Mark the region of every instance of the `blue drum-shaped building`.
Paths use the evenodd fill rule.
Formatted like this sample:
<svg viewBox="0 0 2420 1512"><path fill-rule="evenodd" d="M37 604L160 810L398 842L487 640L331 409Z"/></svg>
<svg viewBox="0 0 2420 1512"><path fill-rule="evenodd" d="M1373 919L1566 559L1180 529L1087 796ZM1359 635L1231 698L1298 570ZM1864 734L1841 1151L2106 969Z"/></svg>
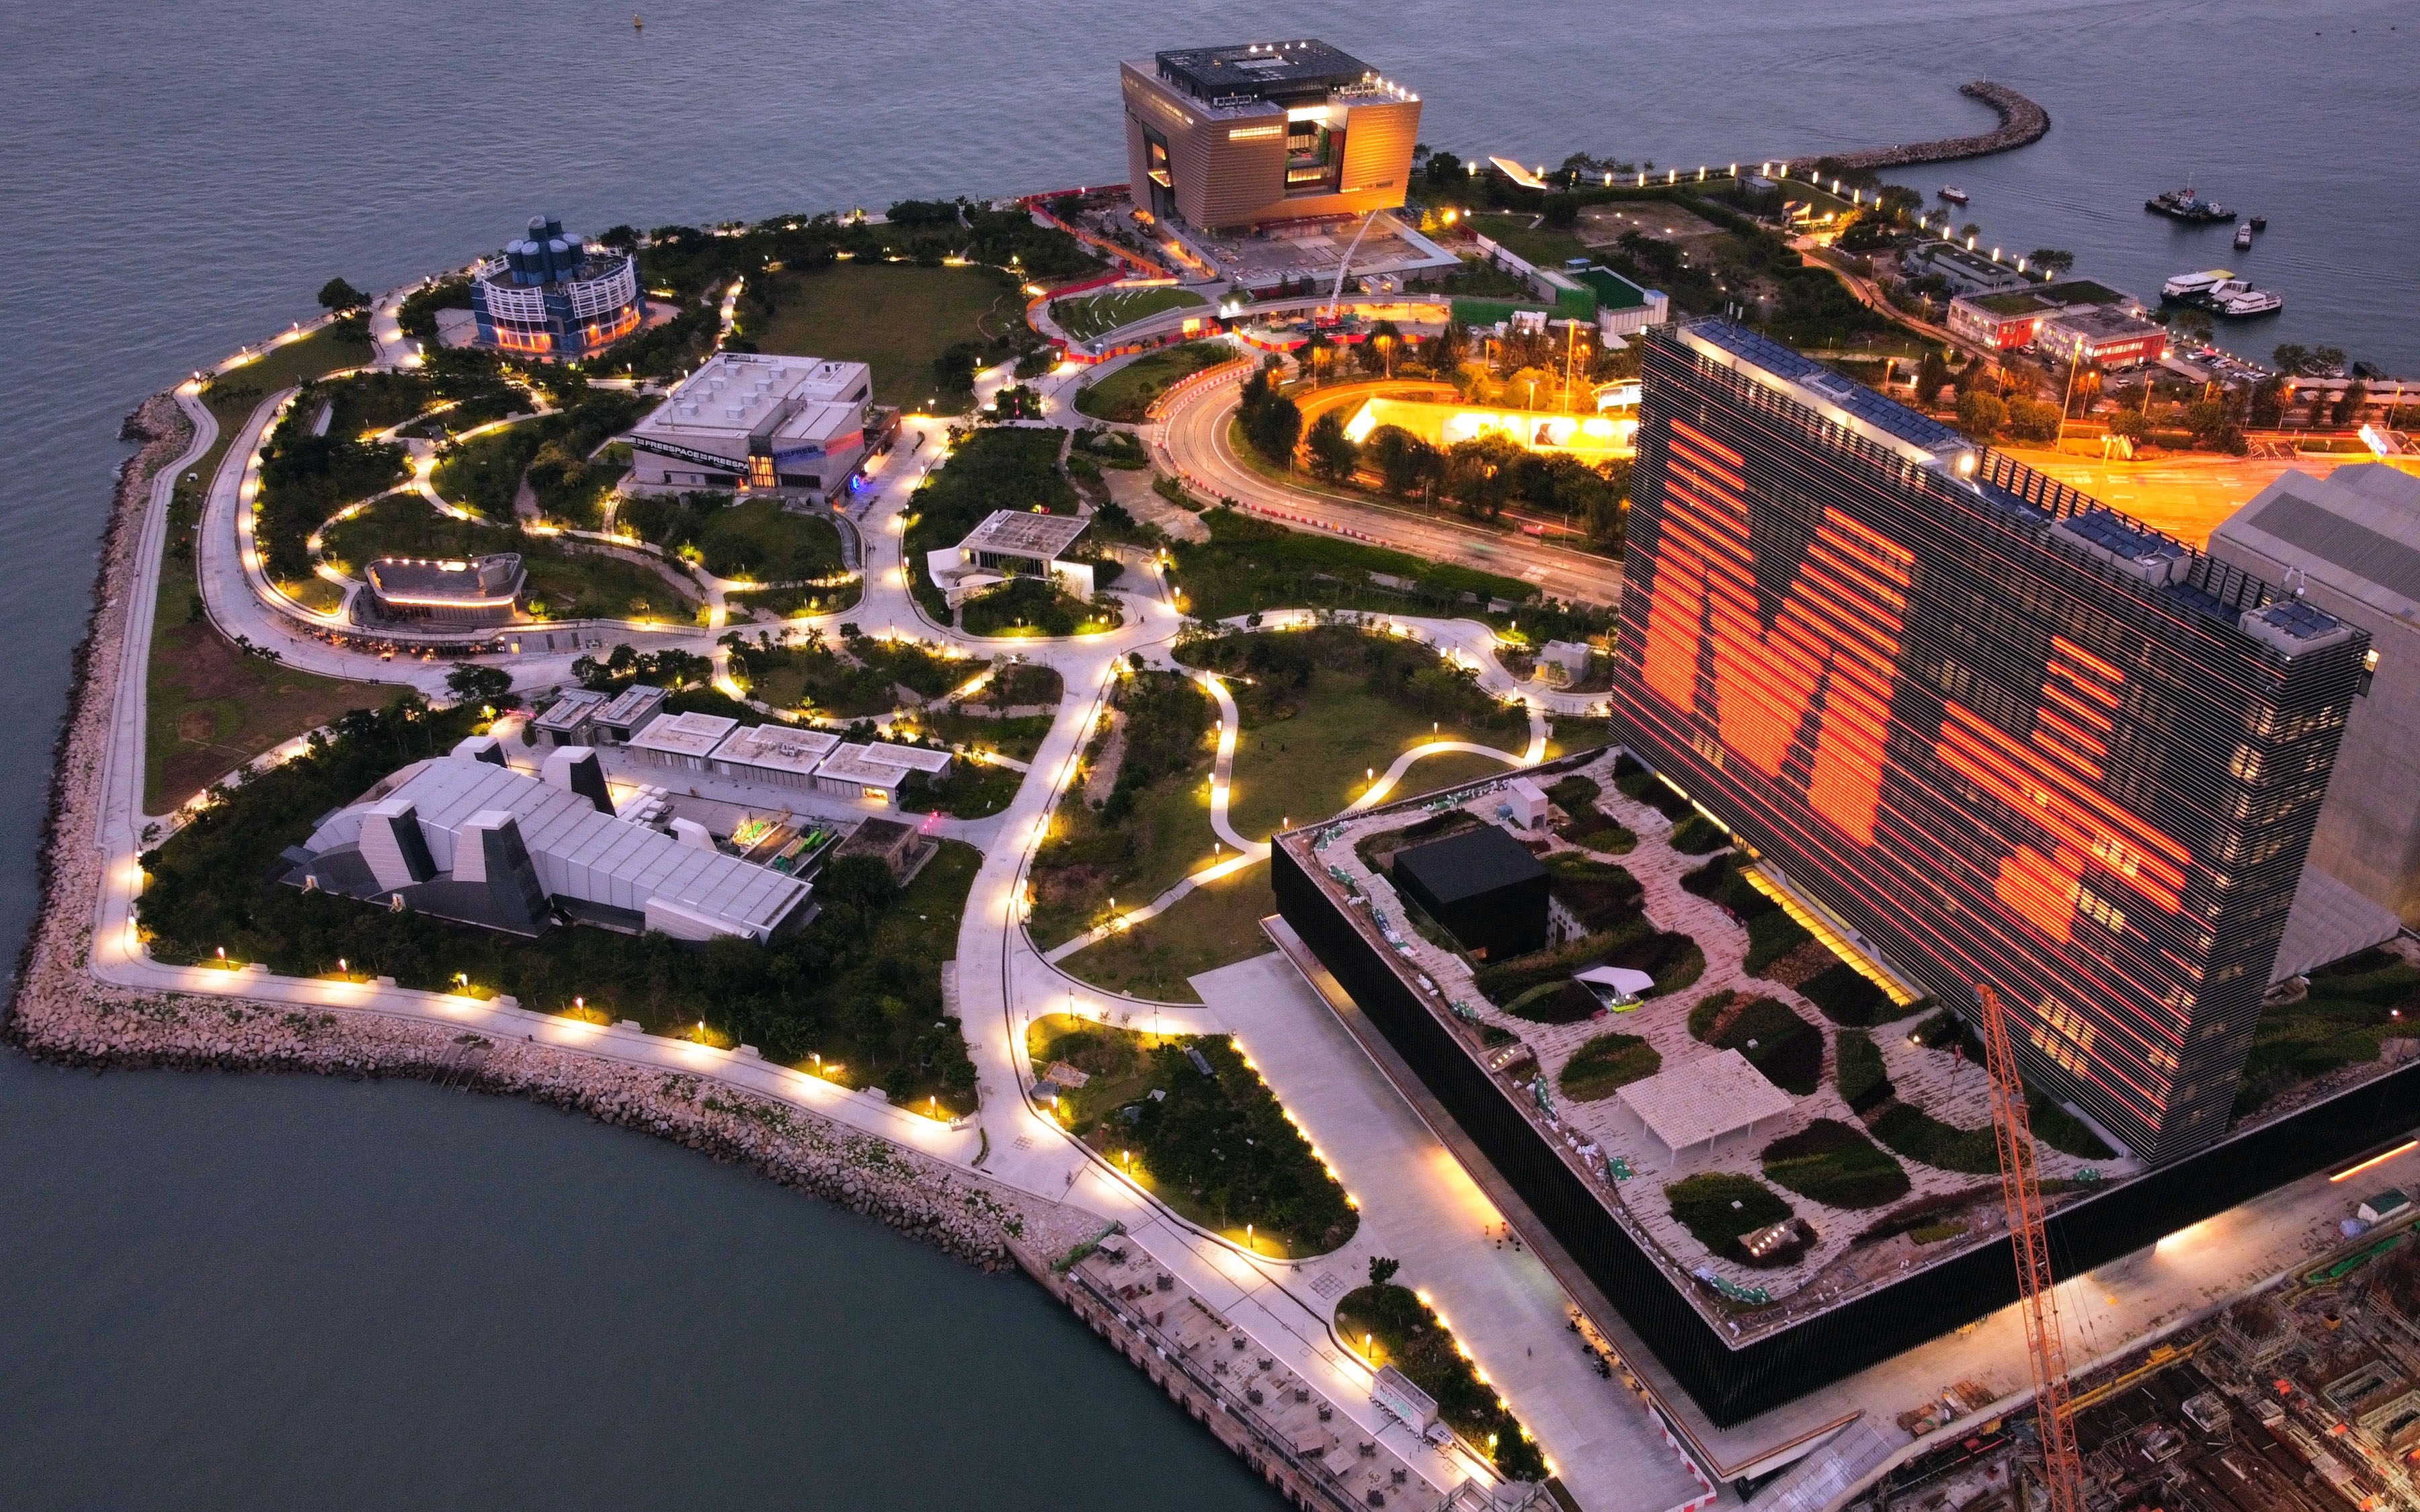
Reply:
<svg viewBox="0 0 2420 1512"><path fill-rule="evenodd" d="M645 318L645 302L638 283L634 255L590 246L581 237L566 234L558 218L540 215L530 220L526 238L508 242L502 256L481 264L472 282L472 295L479 345L540 358L576 360L591 355L639 328Z"/></svg>

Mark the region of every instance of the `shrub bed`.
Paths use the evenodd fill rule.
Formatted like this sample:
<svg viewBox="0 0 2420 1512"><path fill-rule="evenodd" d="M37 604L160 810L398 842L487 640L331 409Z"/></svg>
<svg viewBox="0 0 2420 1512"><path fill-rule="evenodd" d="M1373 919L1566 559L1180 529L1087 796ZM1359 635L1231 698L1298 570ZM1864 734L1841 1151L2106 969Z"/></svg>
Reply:
<svg viewBox="0 0 2420 1512"><path fill-rule="evenodd" d="M1860 1209L1879 1207L1906 1196L1912 1186L1903 1169L1858 1129L1836 1120L1819 1118L1805 1130L1768 1144L1761 1157L1765 1179L1810 1199L1835 1208Z"/></svg>
<svg viewBox="0 0 2420 1512"><path fill-rule="evenodd" d="M1900 1155L1941 1169L1981 1175L1997 1175L1999 1168L1996 1138L1993 1128L1963 1129L1948 1124L1903 1102L1893 1101L1868 1121L1873 1136Z"/></svg>
<svg viewBox="0 0 2420 1512"><path fill-rule="evenodd" d="M1854 1029L1839 1029L1835 1032L1836 1080L1838 1093L1854 1112L1861 1114L1890 1097L1894 1091L1882 1054L1868 1033Z"/></svg>
<svg viewBox="0 0 2420 1512"><path fill-rule="evenodd" d="M1891 1004L1887 994L1846 963L1837 963L1802 984L1798 990L1835 1024L1852 1027L1866 1027L1886 1020Z"/></svg>
<svg viewBox="0 0 2420 1512"><path fill-rule="evenodd" d="M1655 1074L1661 1068L1661 1056L1640 1036L1616 1032L1597 1036L1581 1046L1565 1065L1558 1080L1565 1096L1580 1101L1596 1101L1610 1096L1623 1085Z"/></svg>
<svg viewBox="0 0 2420 1512"><path fill-rule="evenodd" d="M1544 1455L1492 1389L1483 1383L1435 1312L1411 1289L1388 1283L1361 1287L1347 1293L1337 1304L1336 1326L1351 1347L1365 1353L1373 1365L1391 1365L1436 1401L1440 1417L1475 1448L1490 1453L1498 1471L1513 1480L1538 1481L1547 1474Z"/></svg>
<svg viewBox="0 0 2420 1512"><path fill-rule="evenodd" d="M1792 1206L1754 1178L1732 1172L1704 1172L1666 1185L1665 1194L1671 1214L1712 1254L1745 1264L1777 1266L1793 1262L1805 1253L1806 1238L1781 1246L1761 1259L1752 1259L1739 1242L1741 1237L1793 1217Z"/></svg>
<svg viewBox="0 0 2420 1512"><path fill-rule="evenodd" d="M1743 1001L1727 1001L1701 1025L1700 1018L1713 999L1691 1012L1690 1026L1693 1035L1717 1049L1737 1049L1774 1085L1799 1097L1814 1094L1821 1083L1822 1041L1819 1032L1779 1000L1757 995Z"/></svg>
<svg viewBox="0 0 2420 1512"><path fill-rule="evenodd" d="M1676 825L1668 841L1673 849L1684 855L1702 855L1725 848L1730 844L1730 835L1724 827L1693 811Z"/></svg>

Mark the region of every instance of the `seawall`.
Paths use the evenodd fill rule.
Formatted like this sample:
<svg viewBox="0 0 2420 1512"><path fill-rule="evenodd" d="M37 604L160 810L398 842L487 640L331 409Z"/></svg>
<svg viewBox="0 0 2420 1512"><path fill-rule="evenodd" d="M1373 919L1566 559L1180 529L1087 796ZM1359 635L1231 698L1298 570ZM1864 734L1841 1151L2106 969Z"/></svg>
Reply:
<svg viewBox="0 0 2420 1512"><path fill-rule="evenodd" d="M1962 85L1959 92L1991 106L2000 117L2000 125L1991 132L1876 148L1859 152L1827 155L1824 161L1844 169L1879 169L1987 156L2030 144L2046 134L2052 122L2045 108L2004 85L1979 80Z"/></svg>

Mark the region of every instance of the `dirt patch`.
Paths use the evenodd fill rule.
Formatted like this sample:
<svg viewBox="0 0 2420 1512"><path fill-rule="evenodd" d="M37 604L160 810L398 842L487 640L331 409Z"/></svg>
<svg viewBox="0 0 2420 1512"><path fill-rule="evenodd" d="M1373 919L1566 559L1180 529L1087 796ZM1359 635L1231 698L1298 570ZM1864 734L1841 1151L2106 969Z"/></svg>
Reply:
<svg viewBox="0 0 2420 1512"><path fill-rule="evenodd" d="M212 712L207 709L190 709L178 716L175 724L179 740L196 743L205 743L212 740L216 733L216 719Z"/></svg>
<svg viewBox="0 0 2420 1512"><path fill-rule="evenodd" d="M1722 229L1682 207L1668 202L1641 200L1591 206L1582 209L1579 232L1583 244L1594 247L1617 243L1621 236L1635 230L1657 240L1678 241L1723 236Z"/></svg>

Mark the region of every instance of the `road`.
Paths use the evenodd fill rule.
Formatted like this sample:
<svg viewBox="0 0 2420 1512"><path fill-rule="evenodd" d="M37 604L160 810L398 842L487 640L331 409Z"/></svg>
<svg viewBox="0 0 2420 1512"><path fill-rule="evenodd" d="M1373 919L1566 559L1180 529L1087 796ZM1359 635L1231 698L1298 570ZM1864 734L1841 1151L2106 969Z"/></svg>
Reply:
<svg viewBox="0 0 2420 1512"><path fill-rule="evenodd" d="M1412 509L1378 504L1302 480L1282 483L1265 476L1235 453L1230 438L1242 376L1233 380L1209 385L1179 399L1149 437L1164 462L1201 494L1237 500L1308 529L1328 528L1433 561L1450 563L1522 580L1557 599L1604 606L1619 603L1622 575L1619 563L1516 535L1501 534Z"/></svg>
<svg viewBox="0 0 2420 1512"><path fill-rule="evenodd" d="M2281 475L2296 471L2322 478L2342 464L2371 460L2366 455L2306 456L2287 459L2181 454L2139 461L2119 461L2038 449L2002 448L2009 456L2196 548L2203 548L2214 528Z"/></svg>

